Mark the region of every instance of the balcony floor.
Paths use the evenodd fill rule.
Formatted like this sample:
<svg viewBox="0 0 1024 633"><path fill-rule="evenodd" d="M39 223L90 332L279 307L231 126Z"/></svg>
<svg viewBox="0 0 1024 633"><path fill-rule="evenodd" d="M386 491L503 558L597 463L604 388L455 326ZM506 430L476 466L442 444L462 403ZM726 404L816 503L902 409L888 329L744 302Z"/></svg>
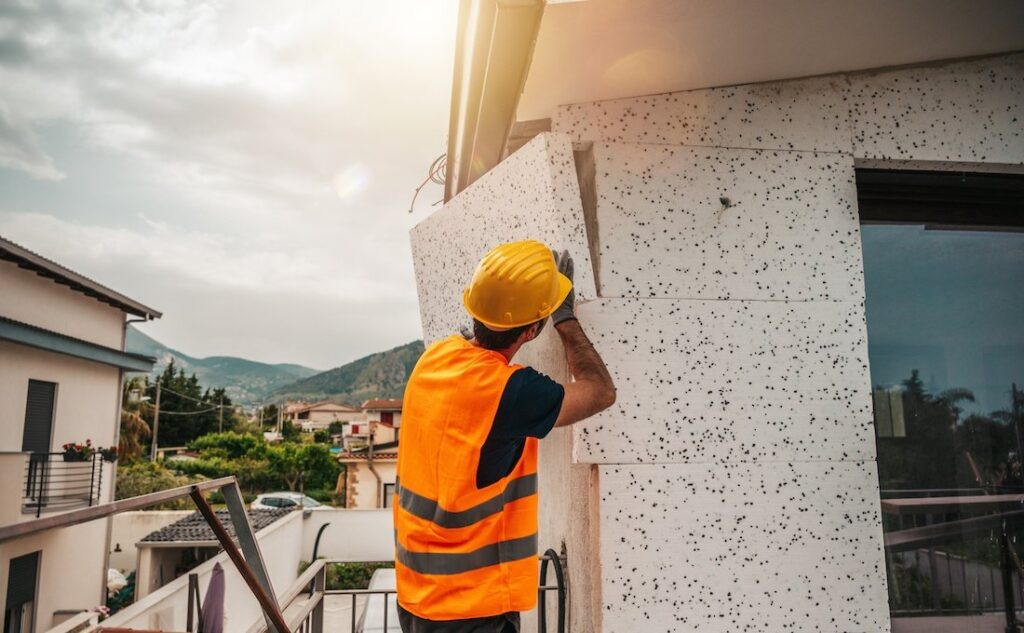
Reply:
<svg viewBox="0 0 1024 633"><path fill-rule="evenodd" d="M1001 614L986 614L973 616L923 617L904 617L892 619L892 633L1005 633L1005 616Z"/></svg>

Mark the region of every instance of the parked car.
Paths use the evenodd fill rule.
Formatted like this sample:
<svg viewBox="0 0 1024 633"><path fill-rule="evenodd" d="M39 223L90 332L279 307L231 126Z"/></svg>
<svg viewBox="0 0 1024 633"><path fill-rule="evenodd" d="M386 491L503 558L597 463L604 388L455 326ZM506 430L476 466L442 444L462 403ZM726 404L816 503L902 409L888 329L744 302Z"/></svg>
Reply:
<svg viewBox="0 0 1024 633"><path fill-rule="evenodd" d="M366 598L366 602L356 628L356 633L401 633L402 629L398 620L398 616L396 596L394 592L396 588L396 577L394 568L382 568L374 571L367 589L383 591L388 590L392 592L386 598L388 618L386 631L384 624L385 594L369 594Z"/></svg>
<svg viewBox="0 0 1024 633"><path fill-rule="evenodd" d="M260 494L256 498L250 505L250 509L264 509L291 508L300 506L304 509L314 509L324 507L321 503L304 494L293 492L273 492Z"/></svg>

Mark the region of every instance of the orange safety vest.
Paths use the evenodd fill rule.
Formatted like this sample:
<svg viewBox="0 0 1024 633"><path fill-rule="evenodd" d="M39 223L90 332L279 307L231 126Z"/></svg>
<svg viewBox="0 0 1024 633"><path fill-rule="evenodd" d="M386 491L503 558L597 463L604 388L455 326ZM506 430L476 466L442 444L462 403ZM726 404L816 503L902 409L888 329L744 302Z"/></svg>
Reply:
<svg viewBox="0 0 1024 633"><path fill-rule="evenodd" d="M502 354L477 347L456 335L432 345L422 355L410 377L404 395L394 510L398 602L410 613L428 620L445 620L484 617L534 608L538 590L537 534L538 518L537 475L537 439L527 437L522 456L509 475L479 490L475 484L481 449L490 431L506 383L519 365L509 365Z"/></svg>

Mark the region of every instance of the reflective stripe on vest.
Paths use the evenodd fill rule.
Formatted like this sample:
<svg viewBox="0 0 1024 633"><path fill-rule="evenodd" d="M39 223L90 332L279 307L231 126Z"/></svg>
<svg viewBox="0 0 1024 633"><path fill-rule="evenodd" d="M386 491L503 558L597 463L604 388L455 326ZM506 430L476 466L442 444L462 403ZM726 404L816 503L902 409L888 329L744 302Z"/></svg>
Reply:
<svg viewBox="0 0 1024 633"><path fill-rule="evenodd" d="M535 494L537 490L537 477L535 473L512 479L502 492L470 508L460 511L447 511L434 500L418 494L402 486L400 480L395 480L399 506L414 516L430 521L444 528L460 528L469 526L502 511L505 505L519 499Z"/></svg>
<svg viewBox="0 0 1024 633"><path fill-rule="evenodd" d="M396 542L396 559L402 564L414 571L421 574L448 575L462 573L494 565L535 557L538 551L537 533L525 537L502 541L465 553L425 552L411 552Z"/></svg>

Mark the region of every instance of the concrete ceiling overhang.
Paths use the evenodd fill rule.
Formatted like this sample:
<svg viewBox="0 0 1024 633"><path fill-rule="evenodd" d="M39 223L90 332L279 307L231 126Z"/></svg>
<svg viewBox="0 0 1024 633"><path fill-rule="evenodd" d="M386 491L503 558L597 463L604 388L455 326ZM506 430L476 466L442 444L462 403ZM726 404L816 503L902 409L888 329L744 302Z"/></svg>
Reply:
<svg viewBox="0 0 1024 633"><path fill-rule="evenodd" d="M761 82L981 55L1024 49L1024 3L1019 0L595 0L551 1L546 5L516 117L520 121L547 118L560 105L712 87Z"/></svg>
<svg viewBox="0 0 1024 633"><path fill-rule="evenodd" d="M1024 50L1024 0L549 0L541 6L540 0L462 0L452 96L446 198L452 197L500 161L508 151L510 135L521 145L524 130L541 130L556 106L694 89L771 81Z"/></svg>

